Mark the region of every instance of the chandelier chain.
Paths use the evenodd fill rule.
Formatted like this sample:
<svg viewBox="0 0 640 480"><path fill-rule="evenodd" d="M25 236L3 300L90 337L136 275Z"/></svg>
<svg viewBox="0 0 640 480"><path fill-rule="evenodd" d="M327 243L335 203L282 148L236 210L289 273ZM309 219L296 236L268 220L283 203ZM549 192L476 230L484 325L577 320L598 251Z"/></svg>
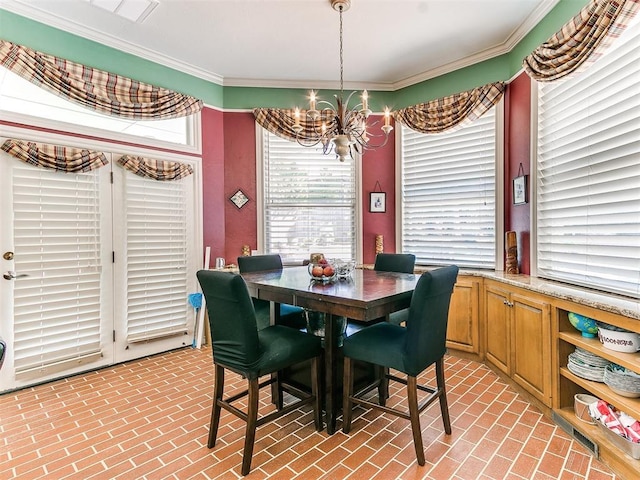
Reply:
<svg viewBox="0 0 640 480"><path fill-rule="evenodd" d="M343 15L342 17L343 11L343 7L342 4L339 8L340 28L340 49L339 53L340 57L340 88L341 98L343 95Z"/></svg>

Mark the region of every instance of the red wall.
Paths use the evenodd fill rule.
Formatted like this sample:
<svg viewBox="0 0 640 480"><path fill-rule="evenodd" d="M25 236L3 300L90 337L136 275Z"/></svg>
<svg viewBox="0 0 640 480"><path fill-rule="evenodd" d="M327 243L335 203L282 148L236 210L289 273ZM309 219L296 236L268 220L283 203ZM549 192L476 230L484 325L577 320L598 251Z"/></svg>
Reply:
<svg viewBox="0 0 640 480"><path fill-rule="evenodd" d="M242 254L242 245L249 245L251 250L255 250L257 246L256 157L255 121L252 112L234 113L224 113L225 129L224 139L225 149L225 166L224 177L225 181L224 208L226 236L225 257L228 263L236 263L236 258ZM250 200L240 210L228 199L240 188Z"/></svg>
<svg viewBox="0 0 640 480"><path fill-rule="evenodd" d="M391 253L396 253L395 236L395 135L392 131L386 146L364 152L362 163L362 206L363 218L362 247L364 263L375 263L375 236L379 234L383 235L384 252ZM386 192L386 213L369 213L369 194L375 190ZM375 128L382 124L383 118L376 118L372 116L372 122L381 121ZM376 182L380 183L380 188L376 187Z"/></svg>
<svg viewBox="0 0 640 480"><path fill-rule="evenodd" d="M505 105L505 231L516 230L518 242L518 256L520 273L530 274L530 214L532 189L530 179L531 116L531 79L524 73L522 73L510 83L506 89ZM513 178L520 175L520 165L522 165L522 173L528 176L528 203L520 205L513 205Z"/></svg>
<svg viewBox="0 0 640 480"><path fill-rule="evenodd" d="M223 115L220 111L208 108L204 108L201 115L202 127L202 140L203 144L202 161L203 189L203 225L204 247L211 246L211 259L210 266L214 265L213 261L214 257L225 256L225 215L221 207L224 203L224 175L225 167L224 128Z"/></svg>

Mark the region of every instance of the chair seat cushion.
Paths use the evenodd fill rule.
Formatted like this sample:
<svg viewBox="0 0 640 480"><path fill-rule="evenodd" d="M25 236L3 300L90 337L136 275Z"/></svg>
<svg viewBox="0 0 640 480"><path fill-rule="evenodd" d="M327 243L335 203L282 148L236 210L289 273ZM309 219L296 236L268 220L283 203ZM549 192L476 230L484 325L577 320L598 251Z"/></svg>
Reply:
<svg viewBox="0 0 640 480"><path fill-rule="evenodd" d="M243 370L244 374L251 378L259 377L282 369L293 364L302 362L322 353L321 338L291 328L277 325L279 326L270 326L258 331L258 339L263 353L256 364L249 370Z"/></svg>
<svg viewBox="0 0 640 480"><path fill-rule="evenodd" d="M407 373L405 366L405 348L407 329L403 327L385 322L382 322L363 329L346 338L344 342L343 351L344 355L356 360L372 363Z"/></svg>

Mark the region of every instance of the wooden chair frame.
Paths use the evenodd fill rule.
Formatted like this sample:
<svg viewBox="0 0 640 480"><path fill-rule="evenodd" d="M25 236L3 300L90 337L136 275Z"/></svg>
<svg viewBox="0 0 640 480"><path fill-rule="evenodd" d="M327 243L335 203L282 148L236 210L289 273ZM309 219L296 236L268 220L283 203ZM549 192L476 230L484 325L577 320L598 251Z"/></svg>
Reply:
<svg viewBox="0 0 640 480"><path fill-rule="evenodd" d="M425 464L424 450L419 416L421 412L439 398L441 414L446 434L451 434L451 426L446 395L444 372L444 361L443 357L434 362L436 373L436 389L418 383L416 377L412 376L402 378L386 373L378 380L366 386L354 394L353 385L354 360L345 356L344 363L343 408L343 433L349 433L353 414L352 410L353 404L358 404L388 413L410 421L417 460L420 466ZM406 385L407 389L408 411L387 407L386 402L388 387L388 379ZM378 389L378 404L362 397L377 387ZM418 404L418 390L429 393L430 394ZM384 367L379 367L384 371Z"/></svg>
<svg viewBox="0 0 640 480"><path fill-rule="evenodd" d="M313 357L311 361L311 384L312 390L310 394L284 382L280 382L281 389L293 395L300 400L284 406L258 419L259 390L277 381L274 377L262 382L257 379L248 379L248 388L230 397L224 398L224 388L225 366L215 363L215 386L207 447L213 448L216 442L221 413L223 408L246 422L246 428L241 471L243 476L250 472L253 451L257 427L281 417L306 404L313 403L315 431L322 431L321 406L321 399L319 387L319 367L320 357ZM248 396L247 408L246 412L233 405L237 400Z"/></svg>

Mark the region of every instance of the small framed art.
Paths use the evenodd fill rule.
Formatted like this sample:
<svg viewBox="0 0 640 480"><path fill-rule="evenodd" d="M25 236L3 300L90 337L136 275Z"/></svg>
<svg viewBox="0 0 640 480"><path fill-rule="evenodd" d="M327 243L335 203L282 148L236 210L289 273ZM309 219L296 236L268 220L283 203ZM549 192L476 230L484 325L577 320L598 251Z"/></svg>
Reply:
<svg viewBox="0 0 640 480"><path fill-rule="evenodd" d="M230 201L239 209L241 209L248 201L249 203L249 199L240 188L230 197Z"/></svg>
<svg viewBox="0 0 640 480"><path fill-rule="evenodd" d="M370 192L370 207L369 211L373 213L382 213L386 212L386 192Z"/></svg>
<svg viewBox="0 0 640 480"><path fill-rule="evenodd" d="M513 204L518 205L527 203L528 199L527 190L527 175L521 175L513 179Z"/></svg>

